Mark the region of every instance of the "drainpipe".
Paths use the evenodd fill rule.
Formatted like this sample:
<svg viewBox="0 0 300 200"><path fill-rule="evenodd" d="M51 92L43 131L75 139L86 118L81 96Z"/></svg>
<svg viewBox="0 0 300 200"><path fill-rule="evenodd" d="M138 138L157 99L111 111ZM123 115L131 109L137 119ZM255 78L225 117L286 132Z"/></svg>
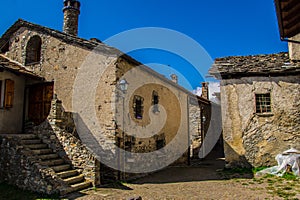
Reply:
<svg viewBox="0 0 300 200"><path fill-rule="evenodd" d="M188 128L187 126L188 140L188 165L190 165L190 155L191 149L190 145L191 147L190 134L190 124L189 115L190 117L189 108L189 96L187 93L187 124Z"/></svg>

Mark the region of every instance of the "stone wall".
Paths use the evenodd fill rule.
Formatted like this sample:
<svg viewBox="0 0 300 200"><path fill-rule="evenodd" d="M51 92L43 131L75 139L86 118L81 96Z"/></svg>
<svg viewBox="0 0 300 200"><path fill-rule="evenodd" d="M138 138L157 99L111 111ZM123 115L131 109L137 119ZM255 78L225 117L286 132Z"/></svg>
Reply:
<svg viewBox="0 0 300 200"><path fill-rule="evenodd" d="M255 167L276 165L275 156L292 147L300 149L300 84L299 76L294 76L264 77L247 77L239 79L229 79L221 81L221 96L223 125L226 161L232 166L239 166L246 167L255 166ZM271 93L271 106L272 112L260 114L255 111L255 93Z"/></svg>
<svg viewBox="0 0 300 200"><path fill-rule="evenodd" d="M289 53L290 59L296 61L300 61L300 43L299 45L300 39L300 32L299 34L289 39L296 42L289 42L288 46L289 48Z"/></svg>
<svg viewBox="0 0 300 200"><path fill-rule="evenodd" d="M5 53L8 57L25 65L26 49L27 43L31 37L36 35L40 36L42 40L41 59L40 63L27 66L39 75L44 77L46 81L54 82L54 93L61 102L63 107L64 113L71 113L76 114L76 118L82 123L80 127L88 128L90 132L97 133L95 138L91 138L100 141L102 147L108 151L113 151L110 145L115 143L115 117L114 106L115 102L114 97L115 87L117 79L116 76L116 67L115 63L118 51L99 43L99 47L94 52L91 48L87 48L88 41L77 38L77 43L65 42L76 38L66 35L61 38L52 37L47 33L42 31L31 30L26 27L22 27L15 32L11 37L9 51ZM86 136L85 129L76 130L79 135ZM95 128L91 127L96 120L99 127ZM78 45L78 41L82 41L82 45ZM98 46L94 42L92 46ZM95 89L92 91L88 90L91 88ZM96 112L96 116L91 114ZM86 144L86 140L81 142Z"/></svg>
<svg viewBox="0 0 300 200"><path fill-rule="evenodd" d="M34 191L45 194L59 194L61 188L66 187L64 182L54 174L56 173L50 168L45 168L38 164L38 160L36 160L31 156L32 154L30 150L24 149L21 143L21 138L14 135L0 135L0 182L5 181L18 187L25 190L29 190Z"/></svg>

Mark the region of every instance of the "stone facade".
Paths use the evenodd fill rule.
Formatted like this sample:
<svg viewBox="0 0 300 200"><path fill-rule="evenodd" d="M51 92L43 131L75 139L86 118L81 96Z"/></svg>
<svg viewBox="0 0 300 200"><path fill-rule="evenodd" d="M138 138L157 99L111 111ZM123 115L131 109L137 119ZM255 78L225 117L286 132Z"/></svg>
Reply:
<svg viewBox="0 0 300 200"><path fill-rule="evenodd" d="M299 97L300 86L299 65L290 61L287 53L272 55L263 55L243 57L230 57L216 60L214 65L210 73L221 80L221 97L223 128L225 151L226 160L231 167L239 166L246 167L270 166L276 164L275 156L292 147L300 149L300 137L300 110ZM270 94L270 104L265 103L271 106L269 111L257 112L258 106L257 94Z"/></svg>
<svg viewBox="0 0 300 200"><path fill-rule="evenodd" d="M94 186L101 184L101 177L105 176L102 169L110 169L102 163L111 162L118 165L119 169L127 172L133 169L136 162L143 163L135 173L142 173L144 168L151 167L165 167L165 163L188 163L190 157L189 150L191 142L196 140L198 149L200 145L199 136L199 125L200 131L204 136L209 124L209 114L210 101L201 97L196 97L190 92L180 86L175 82L166 78L119 51L96 40L87 40L76 37L76 33L64 33L24 21L19 19L0 39L0 46L8 44L8 48L1 49L1 52L11 59L24 65L36 75L44 78L43 82L52 82L54 96L47 120L34 128L32 133L36 135L54 151L75 168L79 169L88 181L92 181ZM29 41L32 37L40 38L41 44L40 58L39 62L28 64L26 60ZM139 156L128 159L119 154L120 149L135 153L148 153L161 149L159 157L151 163L147 157ZM135 108L135 95L143 98L143 118L137 118ZM79 14L76 10L65 8L65 21L72 19L71 24L78 20L75 15ZM123 77L129 82L128 90L125 94L121 92L118 84ZM24 116L24 120L29 120L26 105L22 105L25 109L19 114ZM207 116L207 121L202 123L199 113ZM159 102L154 105L154 93L158 96ZM25 98L27 102L31 92L26 91ZM120 178L120 174L112 170L113 176ZM150 133L146 137L133 134L141 134ZM166 150L161 150L164 146L171 146ZM78 1L68 0L64 2L73 3ZM67 25L75 29L75 25ZM163 126L156 130L162 123ZM128 175L123 175L124 179Z"/></svg>

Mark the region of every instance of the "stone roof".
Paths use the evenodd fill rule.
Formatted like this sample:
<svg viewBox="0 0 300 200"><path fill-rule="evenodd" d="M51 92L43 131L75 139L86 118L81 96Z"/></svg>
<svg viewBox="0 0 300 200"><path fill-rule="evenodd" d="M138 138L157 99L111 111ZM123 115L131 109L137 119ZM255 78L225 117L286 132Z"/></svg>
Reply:
<svg viewBox="0 0 300 200"><path fill-rule="evenodd" d="M0 48L4 46L10 38L12 34L14 34L18 29L22 27L26 27L31 30L41 33L46 34L59 39L68 44L77 46L93 51L95 51L113 56L122 58L135 65L141 67L145 71L157 77L174 86L180 90L192 96L196 96L192 93L179 85L174 83L162 75L148 67L144 65L130 56L113 47L111 47L103 43L99 40L95 38L88 40L69 34L53 29L35 24L30 22L28 22L22 19L18 19L0 38ZM200 102L200 100L206 103L211 102L201 97L197 97ZM36 76L35 74L32 75Z"/></svg>
<svg viewBox="0 0 300 200"><path fill-rule="evenodd" d="M90 50L94 50L95 48L100 51L107 53L116 55L120 54L120 51L115 48L109 46L104 44L99 40L94 39L88 40L62 32L57 30L42 26L29 22L26 21L22 19L19 19L1 36L0 41L0 48L6 44L6 43L10 38L12 34L16 32L19 28L23 27L27 27L28 29L33 30L40 33L46 34L61 40L68 44L79 46L86 49Z"/></svg>
<svg viewBox="0 0 300 200"><path fill-rule="evenodd" d="M43 78L37 75L28 69L24 66L19 63L16 62L11 60L3 55L0 54L0 71L2 70L6 70L16 74L21 74L25 76L37 79L41 79L42 80Z"/></svg>
<svg viewBox="0 0 300 200"><path fill-rule="evenodd" d="M292 75L299 74L300 70L300 62L294 62L289 59L288 53L282 52L283 53L273 54L256 55L246 56L233 56L221 58L217 58L212 66L209 71L210 75L218 79L234 78L250 76L267 76L274 75L272 76L285 75Z"/></svg>

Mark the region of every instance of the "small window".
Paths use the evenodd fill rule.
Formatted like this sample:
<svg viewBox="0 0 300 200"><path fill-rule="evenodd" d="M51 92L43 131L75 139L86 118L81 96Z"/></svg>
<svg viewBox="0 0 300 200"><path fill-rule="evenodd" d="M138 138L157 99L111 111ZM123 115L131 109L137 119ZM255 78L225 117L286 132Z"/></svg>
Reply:
<svg viewBox="0 0 300 200"><path fill-rule="evenodd" d="M162 149L165 145L165 140L163 139L158 139L160 140L156 140L156 150Z"/></svg>
<svg viewBox="0 0 300 200"><path fill-rule="evenodd" d="M14 91L14 81L9 79L6 79L5 82L5 88L4 103L4 107L7 108L11 108L13 107Z"/></svg>
<svg viewBox="0 0 300 200"><path fill-rule="evenodd" d="M159 112L159 106L158 108L159 101L159 97L157 92L155 91L153 91L152 95L152 99L153 111L152 109L153 113L155 113Z"/></svg>
<svg viewBox="0 0 300 200"><path fill-rule="evenodd" d="M270 113L271 111L271 98L270 93L265 93L267 94L255 94L256 102L256 113Z"/></svg>
<svg viewBox="0 0 300 200"><path fill-rule="evenodd" d="M40 37L38 36L34 36L28 41L26 49L26 57L25 64L27 65L39 63L41 58L41 46L42 42Z"/></svg>
<svg viewBox="0 0 300 200"><path fill-rule="evenodd" d="M4 81L0 80L0 108L11 108L13 107L14 93L14 81L9 79L7 79Z"/></svg>
<svg viewBox="0 0 300 200"><path fill-rule="evenodd" d="M140 96L135 95L134 98L133 106L135 118L138 119L142 119L143 117L143 103L144 99Z"/></svg>

